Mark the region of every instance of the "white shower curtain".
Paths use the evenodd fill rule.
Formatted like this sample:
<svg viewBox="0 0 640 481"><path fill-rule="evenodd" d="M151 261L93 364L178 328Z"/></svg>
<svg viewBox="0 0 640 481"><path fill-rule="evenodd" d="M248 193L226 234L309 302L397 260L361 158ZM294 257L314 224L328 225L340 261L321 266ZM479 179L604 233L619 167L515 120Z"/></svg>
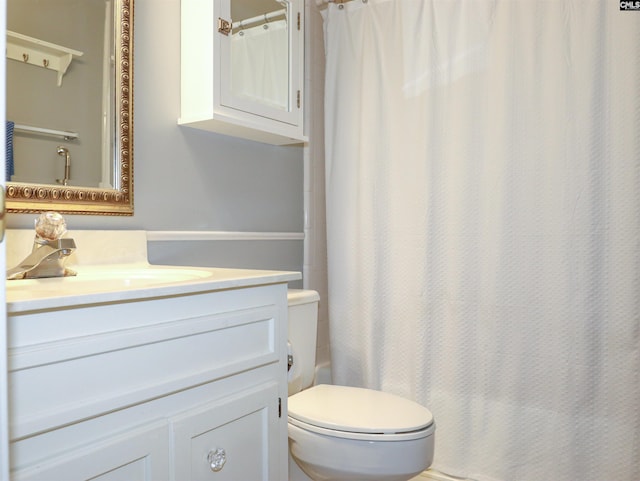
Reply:
<svg viewBox="0 0 640 481"><path fill-rule="evenodd" d="M437 425L434 467L451 474L489 481L638 481L640 469L640 13L619 11L619 1L503 0L355 0L342 6L330 4L325 12L326 74L326 177L330 322L333 375L335 383L377 388L413 399L433 410Z"/></svg>

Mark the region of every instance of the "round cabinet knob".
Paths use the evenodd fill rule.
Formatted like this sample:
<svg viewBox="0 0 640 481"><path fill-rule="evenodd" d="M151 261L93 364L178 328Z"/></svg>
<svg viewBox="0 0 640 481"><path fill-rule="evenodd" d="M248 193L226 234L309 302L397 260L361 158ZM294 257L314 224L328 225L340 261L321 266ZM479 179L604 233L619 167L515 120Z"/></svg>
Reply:
<svg viewBox="0 0 640 481"><path fill-rule="evenodd" d="M221 470L224 466L226 462L226 453L224 449L220 448L216 448L209 451L207 459L210 465L210 467L213 472L217 472Z"/></svg>

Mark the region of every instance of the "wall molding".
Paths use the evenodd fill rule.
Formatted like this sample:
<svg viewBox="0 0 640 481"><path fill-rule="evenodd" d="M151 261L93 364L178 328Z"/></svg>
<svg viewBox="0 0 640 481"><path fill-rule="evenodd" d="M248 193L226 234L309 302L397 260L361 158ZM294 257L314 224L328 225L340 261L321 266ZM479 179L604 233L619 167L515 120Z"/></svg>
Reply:
<svg viewBox="0 0 640 481"><path fill-rule="evenodd" d="M255 232L233 231L147 231L147 239L149 242L168 241L261 241L274 240L278 241L293 240L304 240L305 236L304 232Z"/></svg>

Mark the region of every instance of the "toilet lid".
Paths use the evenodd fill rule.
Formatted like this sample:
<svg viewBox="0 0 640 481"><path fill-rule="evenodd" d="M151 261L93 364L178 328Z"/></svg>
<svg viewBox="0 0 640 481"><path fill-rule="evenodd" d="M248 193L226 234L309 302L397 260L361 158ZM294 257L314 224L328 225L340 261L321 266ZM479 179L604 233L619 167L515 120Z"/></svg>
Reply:
<svg viewBox="0 0 640 481"><path fill-rule="evenodd" d="M288 414L290 418L321 428L356 433L398 434L421 430L433 424L433 414L424 407L412 401L387 393L374 390L344 386L324 385L317 385L294 395L288 398Z"/></svg>

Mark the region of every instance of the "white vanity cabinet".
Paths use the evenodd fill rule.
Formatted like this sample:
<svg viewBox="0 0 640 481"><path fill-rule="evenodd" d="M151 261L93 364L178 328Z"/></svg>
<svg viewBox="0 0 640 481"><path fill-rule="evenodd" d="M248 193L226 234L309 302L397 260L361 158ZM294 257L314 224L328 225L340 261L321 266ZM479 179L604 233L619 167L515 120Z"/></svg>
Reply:
<svg viewBox="0 0 640 481"><path fill-rule="evenodd" d="M287 478L286 368L287 282L299 277L282 274L245 281L234 275L220 284L200 280L192 287L178 283L176 290L169 287L142 288L72 297L70 305L52 296L53 302L25 301L8 303L10 418L12 480L47 481L97 480L104 481L194 481L198 480L251 481L281 481ZM31 280L42 292L75 280ZM220 270L227 278L233 270Z"/></svg>
<svg viewBox="0 0 640 481"><path fill-rule="evenodd" d="M177 123L181 125L278 145L301 143L307 140L303 127L304 39L304 0L181 0L181 116Z"/></svg>

